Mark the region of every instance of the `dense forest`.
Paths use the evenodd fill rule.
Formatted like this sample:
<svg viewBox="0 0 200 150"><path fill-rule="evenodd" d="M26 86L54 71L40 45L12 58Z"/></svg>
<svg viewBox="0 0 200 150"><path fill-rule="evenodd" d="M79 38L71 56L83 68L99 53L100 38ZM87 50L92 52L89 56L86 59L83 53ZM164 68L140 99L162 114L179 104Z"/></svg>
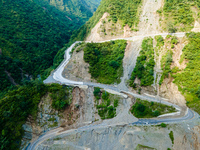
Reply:
<svg viewBox="0 0 200 150"><path fill-rule="evenodd" d="M13 85L22 84L24 80L29 79L34 79L40 76L44 77L43 76L46 69L53 65L53 61L55 56L60 49L68 42L73 31L77 29L92 15L85 17L80 16L76 16L70 12L70 13L58 10L57 8L48 4L48 2L41 0L12 0L14 1L9 0L0 2L0 24L0 67L1 75L0 73L1 95L3 95L9 89L13 88ZM74 11L81 8L73 8ZM83 16L87 11L83 11Z"/></svg>
<svg viewBox="0 0 200 150"><path fill-rule="evenodd" d="M92 16L94 11L96 11L97 8L101 0L44 0L50 3L49 4L56 6L56 8L58 8L63 11L68 12L66 13L72 14L76 16L83 18L81 19L86 19L87 22L88 18ZM38 0L41 1L45 1L43 0Z"/></svg>
<svg viewBox="0 0 200 150"><path fill-rule="evenodd" d="M135 117L140 118L151 118L156 117L163 114L169 113L176 112L176 109L174 107L159 103L155 102L151 102L139 99L136 99L136 101L134 105L132 106L131 111L131 112Z"/></svg>

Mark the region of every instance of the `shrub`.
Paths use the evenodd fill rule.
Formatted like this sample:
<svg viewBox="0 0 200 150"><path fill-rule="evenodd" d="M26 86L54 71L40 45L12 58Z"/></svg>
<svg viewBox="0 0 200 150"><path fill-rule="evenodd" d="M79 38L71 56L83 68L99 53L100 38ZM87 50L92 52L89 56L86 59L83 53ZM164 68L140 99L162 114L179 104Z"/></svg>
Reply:
<svg viewBox="0 0 200 150"><path fill-rule="evenodd" d="M173 145L174 143L174 138L173 131L170 131L169 136L172 142Z"/></svg>
<svg viewBox="0 0 200 150"><path fill-rule="evenodd" d="M153 116L156 117L160 115L160 112L157 110L156 109L153 113Z"/></svg>
<svg viewBox="0 0 200 150"><path fill-rule="evenodd" d="M50 96L52 99L52 107L57 110L62 110L71 103L71 95L70 92L71 94L70 90L71 92L71 87L65 86L61 86L58 84L52 84L50 90L51 93Z"/></svg>
<svg viewBox="0 0 200 150"><path fill-rule="evenodd" d="M160 126L164 128L167 126L165 123L161 123Z"/></svg>
<svg viewBox="0 0 200 150"><path fill-rule="evenodd" d="M94 92L93 93L95 97L97 100L100 99L100 88L96 87L94 87Z"/></svg>
<svg viewBox="0 0 200 150"><path fill-rule="evenodd" d="M171 23L170 22L167 26L167 29L169 33L175 33L177 30L176 26L175 28L174 25Z"/></svg>
<svg viewBox="0 0 200 150"><path fill-rule="evenodd" d="M118 102L120 101L116 99L115 101L114 99L114 107L118 107Z"/></svg>

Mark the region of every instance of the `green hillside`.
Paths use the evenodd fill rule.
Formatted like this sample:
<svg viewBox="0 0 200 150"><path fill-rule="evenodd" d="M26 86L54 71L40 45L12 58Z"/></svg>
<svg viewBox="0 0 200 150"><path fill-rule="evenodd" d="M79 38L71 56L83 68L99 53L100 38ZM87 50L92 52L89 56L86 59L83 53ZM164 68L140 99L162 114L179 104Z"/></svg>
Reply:
<svg viewBox="0 0 200 150"><path fill-rule="evenodd" d="M195 20L199 20L200 18L199 12L200 12L199 8L200 6L200 1L198 0L165 0L164 7L157 11L160 15L160 18L161 24L164 30L167 30L171 32L182 31L180 32L190 31L193 27Z"/></svg>
<svg viewBox="0 0 200 150"><path fill-rule="evenodd" d="M186 99L187 103L187 105L193 109L197 112L200 113L199 107L200 105L200 61L200 48L199 50L200 44L200 33L188 33L187 35L189 42L184 48L183 51L183 53L181 57L180 63L182 63L184 59L187 61L188 61L187 66L185 69L178 73L173 75L174 79L175 78L174 82L178 85L179 89L182 93Z"/></svg>
<svg viewBox="0 0 200 150"><path fill-rule="evenodd" d="M85 18L83 19L88 19L92 16L94 11L96 11L97 8L101 0L49 0L51 1L47 0L38 0L41 1L46 1L50 4L54 6L55 6L61 10L70 14L72 14L78 17Z"/></svg>
<svg viewBox="0 0 200 150"><path fill-rule="evenodd" d="M24 80L37 77L43 73L45 69L49 68L53 63L53 59L59 50L68 42L73 31L79 28L89 17L84 17L91 8L95 9L96 8L97 2L94 8L91 6L89 10L89 8L85 8L81 16L76 16L70 12L64 12L59 10L55 7L48 4L47 2L38 0L8 0L6 1L1 1L0 6L1 11L0 12L0 50L0 70L1 72L0 77L1 91L7 91L7 87L8 88L13 85L12 80L17 84L23 84L22 78ZM76 9L80 9L78 5L68 6L73 7L73 11L76 11ZM90 12L90 17L92 15Z"/></svg>
<svg viewBox="0 0 200 150"><path fill-rule="evenodd" d="M78 40L82 40L89 34L91 30L98 22L105 12L108 12L110 15L110 20L112 20L114 24L115 23L119 20L121 21L122 26L125 26L127 23L133 30L135 27L136 29L139 22L139 7L142 2L141 0L120 0L116 1L112 0L102 0L98 8L94 14L85 25L76 32L72 37Z"/></svg>

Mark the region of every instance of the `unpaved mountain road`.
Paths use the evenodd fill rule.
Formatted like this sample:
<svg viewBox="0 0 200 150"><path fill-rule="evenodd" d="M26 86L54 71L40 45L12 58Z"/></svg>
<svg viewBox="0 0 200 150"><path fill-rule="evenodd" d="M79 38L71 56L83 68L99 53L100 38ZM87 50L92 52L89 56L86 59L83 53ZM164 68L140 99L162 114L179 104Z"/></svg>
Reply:
<svg viewBox="0 0 200 150"><path fill-rule="evenodd" d="M54 82L63 84L76 86L77 85L84 85L98 87L106 89L109 89L117 92L121 92L127 94L129 94L135 97L148 100L151 101L155 101L159 102L161 101L159 101L155 98L148 96L141 95L129 92L127 89L118 89L118 88L114 86L101 84L97 83L87 82L78 82L69 80L64 78L62 75L64 68L69 61L70 59L70 52L75 45L75 44L80 42L81 41L77 42L76 42L66 50L65 55L65 59L58 68L54 71L53 76L49 76L44 82L45 83L50 83ZM41 136L36 140L28 145L27 150L33 150L37 149L38 145L44 141L59 135L76 131L82 130L82 131L95 129L96 128L102 128L112 126L116 126L116 124L110 125L109 123L109 125L104 122L101 124L95 125L93 124L76 129L64 131L62 131L62 128L58 128L54 130L48 132ZM139 119L138 121L128 124L128 125L148 125L157 124L162 122L169 123L176 123L188 120L199 117L199 115L191 110L187 108L187 110L184 116L177 116L172 118L162 119L159 118L155 119ZM162 33L160 34L154 34L150 35L133 37L127 38L121 38L119 39L127 40L131 40L133 41L147 37L153 37L157 35L161 35L164 37L168 35L168 33ZM168 105L174 106L177 110L181 108L180 107L176 105L164 101L160 102ZM186 34L184 33L175 33L171 35L174 35L178 37L182 37ZM112 39L115 40L120 40L118 39ZM105 41L100 41L103 42L107 42ZM126 125L127 125L127 124L123 124Z"/></svg>

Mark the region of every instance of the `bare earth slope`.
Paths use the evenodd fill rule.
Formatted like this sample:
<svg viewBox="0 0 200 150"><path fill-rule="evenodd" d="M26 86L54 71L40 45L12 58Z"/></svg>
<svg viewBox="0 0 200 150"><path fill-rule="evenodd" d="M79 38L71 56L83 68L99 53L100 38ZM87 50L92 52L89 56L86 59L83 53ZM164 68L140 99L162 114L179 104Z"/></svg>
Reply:
<svg viewBox="0 0 200 150"><path fill-rule="evenodd" d="M138 35L155 34L160 33L162 32L161 28L159 24L159 15L155 12L162 7L163 0L144 0L142 10L142 12L140 16L140 22L138 26L139 26L139 31Z"/></svg>

